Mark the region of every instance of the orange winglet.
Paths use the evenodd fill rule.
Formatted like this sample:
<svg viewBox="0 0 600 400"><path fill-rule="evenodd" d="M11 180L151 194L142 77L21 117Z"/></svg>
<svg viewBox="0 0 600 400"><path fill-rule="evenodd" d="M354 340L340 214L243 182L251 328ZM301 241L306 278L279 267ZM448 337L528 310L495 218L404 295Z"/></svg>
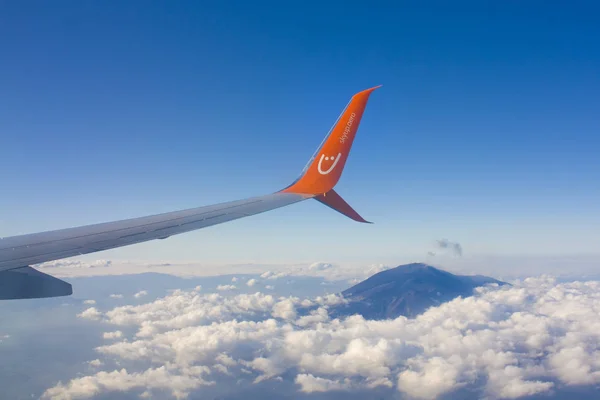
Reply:
<svg viewBox="0 0 600 400"><path fill-rule="evenodd" d="M356 221L364 223L373 223L368 221L363 218L347 203L343 199L339 194L332 189L328 192L324 194L319 195L313 198L324 204L346 216Z"/></svg>
<svg viewBox="0 0 600 400"><path fill-rule="evenodd" d="M354 95L317 151L309 161L299 179L281 191L291 193L317 195L329 194L340 178L370 94L380 85L360 92Z"/></svg>

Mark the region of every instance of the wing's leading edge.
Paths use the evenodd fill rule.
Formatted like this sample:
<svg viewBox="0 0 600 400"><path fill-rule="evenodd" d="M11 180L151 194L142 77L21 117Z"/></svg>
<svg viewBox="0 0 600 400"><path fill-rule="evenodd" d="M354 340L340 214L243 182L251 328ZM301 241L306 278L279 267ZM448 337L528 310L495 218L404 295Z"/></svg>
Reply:
<svg viewBox="0 0 600 400"><path fill-rule="evenodd" d="M376 87L358 93L354 95L317 151L309 161L300 177L288 187L276 193L237 201L132 219L4 238L0 238L0 299L18 299L63 296L73 294L70 284L33 269L29 265L121 247L191 231L276 209L312 198L316 199L356 221L365 222L333 189L340 178L370 94Z"/></svg>
<svg viewBox="0 0 600 400"><path fill-rule="evenodd" d="M360 92L354 95L338 119L321 145L310 160L300 176L293 184L282 190L284 192L317 195L326 193L336 185L340 178L348 157L370 94L381 86L377 86Z"/></svg>
<svg viewBox="0 0 600 400"><path fill-rule="evenodd" d="M203 228L282 207L310 198L312 196L284 193L275 193L269 195L185 210L138 218L32 234L5 238L0 240L0 271L7 270L44 262L111 249L162 238Z"/></svg>

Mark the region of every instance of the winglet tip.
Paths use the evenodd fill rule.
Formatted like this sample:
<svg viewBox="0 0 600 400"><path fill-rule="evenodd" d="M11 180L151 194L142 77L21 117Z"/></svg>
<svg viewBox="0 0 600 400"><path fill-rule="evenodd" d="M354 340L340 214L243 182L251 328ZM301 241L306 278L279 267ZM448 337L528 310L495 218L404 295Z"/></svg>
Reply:
<svg viewBox="0 0 600 400"><path fill-rule="evenodd" d="M353 96L366 95L367 95L379 88L383 86L384 85L378 85L376 86L375 86L357 93Z"/></svg>
<svg viewBox="0 0 600 400"><path fill-rule="evenodd" d="M289 186L282 190L283 192L298 193L317 195L328 192L334 188L340 178L360 122L371 92L382 86L380 85L356 93L343 111L325 139L311 158L303 170L301 176ZM325 168L321 168L324 163Z"/></svg>

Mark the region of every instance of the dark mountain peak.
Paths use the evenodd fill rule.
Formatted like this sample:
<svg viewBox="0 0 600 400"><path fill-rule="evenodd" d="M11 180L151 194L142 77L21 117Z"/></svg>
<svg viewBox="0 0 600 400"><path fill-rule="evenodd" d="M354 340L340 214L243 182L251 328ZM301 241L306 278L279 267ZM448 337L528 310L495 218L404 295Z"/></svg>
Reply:
<svg viewBox="0 0 600 400"><path fill-rule="evenodd" d="M462 280L449 272L443 271L429 265L421 263L412 263L403 265L380 272L374 275L362 282L341 293L346 297L351 296L364 295L375 290L394 287L394 292L400 293L407 289L411 289L415 285L434 285L438 284L445 285L459 286L463 284Z"/></svg>
<svg viewBox="0 0 600 400"><path fill-rule="evenodd" d="M331 311L336 316L359 314L368 319L394 318L402 315L413 318L432 306L436 306L460 296L472 296L474 287L495 283L501 285L506 283L484 276L462 276L453 274L423 263L411 263L380 272L341 293L348 300L350 304L340 306Z"/></svg>

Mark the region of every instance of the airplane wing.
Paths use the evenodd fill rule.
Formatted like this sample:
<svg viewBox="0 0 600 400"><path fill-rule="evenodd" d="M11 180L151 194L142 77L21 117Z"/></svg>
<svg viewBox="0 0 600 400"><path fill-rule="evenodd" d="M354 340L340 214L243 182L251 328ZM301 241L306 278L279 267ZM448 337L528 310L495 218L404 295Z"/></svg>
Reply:
<svg viewBox="0 0 600 400"><path fill-rule="evenodd" d="M30 265L134 244L156 239L164 239L170 236L191 231L257 214L313 198L357 221L365 222L333 189L340 178L369 96L376 87L358 93L354 95L316 152L295 182L283 190L267 195L202 207L125 220L4 238L0 238L0 299L15 299L63 296L72 294L72 285L33 269Z"/></svg>

